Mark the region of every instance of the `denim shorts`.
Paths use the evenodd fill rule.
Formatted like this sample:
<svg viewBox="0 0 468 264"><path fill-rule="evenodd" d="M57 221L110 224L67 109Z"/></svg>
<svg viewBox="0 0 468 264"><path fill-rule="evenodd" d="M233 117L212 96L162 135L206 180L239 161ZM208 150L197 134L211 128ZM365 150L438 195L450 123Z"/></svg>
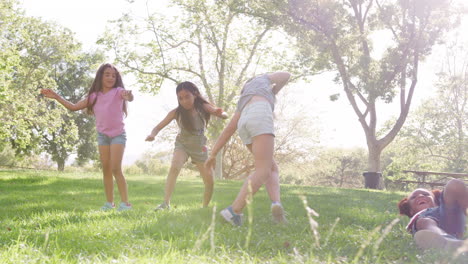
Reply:
<svg viewBox="0 0 468 264"><path fill-rule="evenodd" d="M126 142L126 134L124 131L123 133L119 135L114 137L110 137L102 133L98 132L97 141L98 139L98 145L101 146L106 146L116 144L120 144L125 146Z"/></svg>
<svg viewBox="0 0 468 264"><path fill-rule="evenodd" d="M266 134L270 134L274 136L274 131L273 114L271 106L268 101L258 101L247 104L242 111L238 123L238 133L243 143L246 145L252 144L252 138L259 135Z"/></svg>

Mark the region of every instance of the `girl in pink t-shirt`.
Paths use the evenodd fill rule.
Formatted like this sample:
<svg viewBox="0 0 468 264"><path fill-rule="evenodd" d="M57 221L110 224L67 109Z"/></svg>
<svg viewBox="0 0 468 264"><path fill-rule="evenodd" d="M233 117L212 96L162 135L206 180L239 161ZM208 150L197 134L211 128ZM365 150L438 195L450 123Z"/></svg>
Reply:
<svg viewBox="0 0 468 264"><path fill-rule="evenodd" d="M118 211L130 210L132 207L128 200L128 195L127 184L122 171L122 161L126 140L123 118L127 113L126 101L133 101L133 96L130 90L125 90L120 73L114 65L106 63L100 66L86 98L74 104L64 99L54 91L50 89L42 89L41 93L45 96L56 100L71 111L75 111L87 108L87 113L95 115L96 123L96 127L98 134L98 147L103 170L103 179L106 197L107 201L101 209L108 210L115 208L113 196L113 176L114 176L119 190L122 202L121 202Z"/></svg>

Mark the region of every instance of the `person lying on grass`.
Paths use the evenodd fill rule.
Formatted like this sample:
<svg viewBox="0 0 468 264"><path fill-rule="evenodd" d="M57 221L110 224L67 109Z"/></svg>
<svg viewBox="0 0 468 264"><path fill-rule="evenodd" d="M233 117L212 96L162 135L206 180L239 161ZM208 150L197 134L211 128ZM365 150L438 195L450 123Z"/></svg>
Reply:
<svg viewBox="0 0 468 264"><path fill-rule="evenodd" d="M424 249L434 248L452 250L459 248L464 244L463 237L465 231L466 215L466 210L468 206L468 191L466 186L462 180L453 179L446 184L443 190L429 190L421 188L416 189L398 203L399 210L401 215L406 215L411 219L406 228L413 236L416 244L419 248Z"/></svg>

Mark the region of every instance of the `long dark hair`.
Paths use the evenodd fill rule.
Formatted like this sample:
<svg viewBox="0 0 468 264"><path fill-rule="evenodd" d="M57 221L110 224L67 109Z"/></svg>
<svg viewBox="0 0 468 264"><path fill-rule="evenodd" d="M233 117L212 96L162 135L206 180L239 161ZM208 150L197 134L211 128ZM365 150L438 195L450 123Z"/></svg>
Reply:
<svg viewBox="0 0 468 264"><path fill-rule="evenodd" d="M96 95L92 103L88 100L87 111L88 114L94 114L93 109L96 103L97 99L97 94L102 91L102 80L104 73L104 71L108 68L115 70L116 76L116 81L113 87L114 88L120 87L124 88L124 85L120 73L115 66L109 63L105 63L100 66L97 72L90 89L88 93L88 99L93 92ZM125 114L126 117L127 115L127 103L125 99L123 105L122 109Z"/></svg>
<svg viewBox="0 0 468 264"><path fill-rule="evenodd" d="M208 123L210 118L210 113L206 112L203 107L204 104L211 104L207 100L202 97L197 86L191 82L186 81L177 85L176 90L176 94L183 90L185 90L191 93L195 96L194 105L195 109L200 113L201 113L203 118L205 122L206 127ZM187 110L182 107L179 102L176 112L176 117L177 121L182 123L183 127L189 130L195 130L192 120L193 120L191 116Z"/></svg>

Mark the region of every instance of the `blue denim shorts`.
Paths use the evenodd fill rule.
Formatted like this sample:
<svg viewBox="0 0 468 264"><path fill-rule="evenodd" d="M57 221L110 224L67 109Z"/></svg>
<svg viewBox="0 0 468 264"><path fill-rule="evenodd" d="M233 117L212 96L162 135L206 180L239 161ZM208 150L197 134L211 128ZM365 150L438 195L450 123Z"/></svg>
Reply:
<svg viewBox="0 0 468 264"><path fill-rule="evenodd" d="M126 134L124 131L123 133L119 135L114 137L110 137L102 133L98 132L97 141L98 139L98 145L101 146L106 146L114 144L121 144L125 146L126 142Z"/></svg>

